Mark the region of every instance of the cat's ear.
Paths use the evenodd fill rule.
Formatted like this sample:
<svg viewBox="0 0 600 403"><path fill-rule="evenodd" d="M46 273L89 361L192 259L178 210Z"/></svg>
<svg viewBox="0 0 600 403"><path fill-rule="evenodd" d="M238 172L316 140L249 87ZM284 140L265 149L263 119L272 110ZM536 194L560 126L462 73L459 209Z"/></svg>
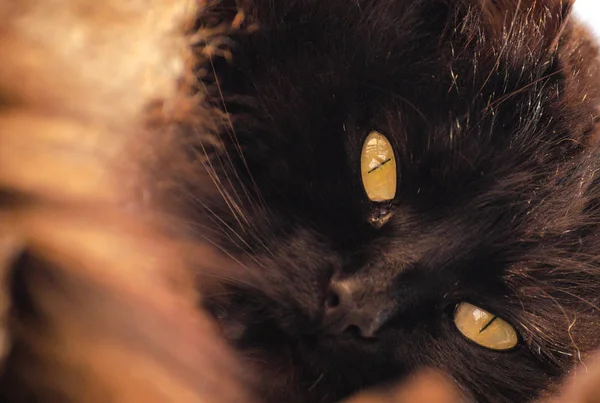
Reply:
<svg viewBox="0 0 600 403"><path fill-rule="evenodd" d="M533 53L553 53L557 48L561 34L564 29L572 8L574 0L475 0L482 13L482 23L493 41L499 41L503 44L517 43L528 48Z"/></svg>

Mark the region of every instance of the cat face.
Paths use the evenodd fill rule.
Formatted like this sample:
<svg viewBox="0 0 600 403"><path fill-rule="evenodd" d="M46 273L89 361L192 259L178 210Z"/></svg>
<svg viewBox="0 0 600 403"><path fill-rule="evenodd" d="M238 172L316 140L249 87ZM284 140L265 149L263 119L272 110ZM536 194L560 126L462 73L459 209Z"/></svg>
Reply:
<svg viewBox="0 0 600 403"><path fill-rule="evenodd" d="M209 99L229 113L220 131L218 151L202 149L208 174L217 186L217 196L205 196L198 207L205 230L200 231L245 268L224 280L229 292L207 298L206 304L222 322L226 334L241 351L250 351L277 371L264 388L272 401L333 401L360 388L400 377L427 365L447 370L468 394L481 402L526 401L533 398L600 342L599 195L595 178L600 162L593 132L598 116L599 84L592 44L567 18L568 8L558 1L516 2L362 0L358 1L254 1L247 12L258 25L255 31L231 35L233 63L216 59L212 62L219 82L207 80Z"/></svg>

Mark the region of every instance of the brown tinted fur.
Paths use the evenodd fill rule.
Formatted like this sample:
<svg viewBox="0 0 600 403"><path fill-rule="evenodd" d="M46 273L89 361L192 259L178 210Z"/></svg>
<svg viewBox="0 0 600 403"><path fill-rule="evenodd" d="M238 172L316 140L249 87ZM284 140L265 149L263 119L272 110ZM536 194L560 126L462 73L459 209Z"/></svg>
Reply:
<svg viewBox="0 0 600 403"><path fill-rule="evenodd" d="M159 235L158 223L138 191L137 156L148 156L140 147L153 136L143 123L148 104L161 99L177 100L177 86L186 62L186 19L195 12L188 1L87 2L74 0L50 3L42 1L4 2L0 9L4 23L0 36L0 49L8 62L0 65L0 266L3 276L3 310L5 320L4 333L10 340L0 385L3 401L144 402L205 402L250 401L237 365L216 334L212 322L195 309L198 297L181 257L184 246ZM209 249L195 246L195 252L213 264L218 264Z"/></svg>
<svg viewBox="0 0 600 403"><path fill-rule="evenodd" d="M0 311L3 322L0 346L3 362L0 392L5 401L143 402L251 402L252 379L240 369L208 318L198 311L190 261L213 271L230 265L207 246L195 245L193 249L178 239L176 226L158 215L152 206L159 204L176 179L195 167L183 165L166 176L153 167L172 155L170 132L193 122L196 127L210 127L214 111L197 110L196 93L187 90L194 80L187 72L217 47L206 46L201 54L192 54L189 43L199 39L186 33L197 11L189 1L148 0L91 2L83 0L1 2L0 53L4 56L0 68L0 268L2 276ZM430 384L418 382L408 389L400 388L398 401L421 401ZM359 399L391 401L388 391ZM229 27L220 27L204 33L217 39Z"/></svg>

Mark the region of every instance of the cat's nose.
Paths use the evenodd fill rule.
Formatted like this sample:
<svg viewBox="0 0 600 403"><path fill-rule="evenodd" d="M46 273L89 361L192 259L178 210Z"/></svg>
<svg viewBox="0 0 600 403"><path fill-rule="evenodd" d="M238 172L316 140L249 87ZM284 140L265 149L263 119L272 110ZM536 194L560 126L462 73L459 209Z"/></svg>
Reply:
<svg viewBox="0 0 600 403"><path fill-rule="evenodd" d="M379 301L375 296L369 296L368 291L360 285L357 281L350 279L348 280L333 280L330 285L327 297L325 303L325 311L323 321L323 328L326 333L331 334L339 334L352 330L357 331L364 338L374 338L377 332L385 323L389 318L393 312L391 305L383 301Z"/></svg>

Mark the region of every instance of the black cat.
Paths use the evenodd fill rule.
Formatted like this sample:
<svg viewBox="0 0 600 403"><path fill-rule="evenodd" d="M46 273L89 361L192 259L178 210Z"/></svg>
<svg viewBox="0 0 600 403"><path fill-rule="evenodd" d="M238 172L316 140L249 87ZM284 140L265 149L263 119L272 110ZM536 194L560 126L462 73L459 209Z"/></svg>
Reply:
<svg viewBox="0 0 600 403"><path fill-rule="evenodd" d="M192 189L199 236L210 240L244 267L239 272L222 273L222 287L203 302L222 324L225 334L264 381L260 393L270 402L333 402L366 387L401 378L422 366L445 369L465 392L479 402L529 402L554 385L600 343L600 150L597 139L600 113L600 76L597 48L586 32L570 16L571 3L557 0L252 0L237 5L219 1L199 25L207 26L232 17L241 8L246 18L241 29L227 38L231 58L214 58L204 77L209 102L225 111L217 143L203 144L197 150L217 191L215 196Z"/></svg>

